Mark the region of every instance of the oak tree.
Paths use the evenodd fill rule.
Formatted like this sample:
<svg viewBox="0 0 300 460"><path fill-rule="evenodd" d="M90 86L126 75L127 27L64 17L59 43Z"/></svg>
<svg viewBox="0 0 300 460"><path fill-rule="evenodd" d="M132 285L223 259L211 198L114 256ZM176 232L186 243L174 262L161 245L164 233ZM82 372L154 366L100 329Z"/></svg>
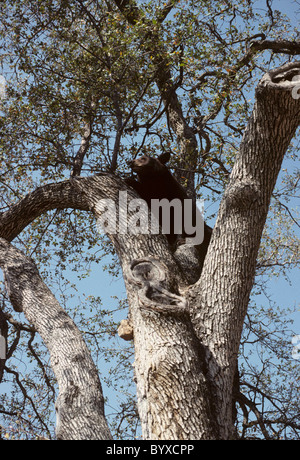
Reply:
<svg viewBox="0 0 300 460"><path fill-rule="evenodd" d="M296 217L289 201L299 186L299 173L295 166L296 152L292 145L300 119L299 83L300 77L300 41L289 20L268 2L171 0L136 2L132 0L41 0L37 2L5 0L1 2L1 64L5 85L1 98L1 164L0 263L4 276L0 314L0 328L6 351L0 361L0 380L14 383L12 396L0 395L1 437L33 438L40 436L51 437L51 411L57 388L55 433L58 439L111 439L112 435L104 413L104 399L95 356L102 346L98 330L114 328L111 323L105 325L97 297L86 297L93 315L83 318L64 290L80 290L79 278L87 275L86 267L94 261L93 270L103 255L110 255L111 270L123 274L128 306L119 336L133 341L137 410L144 439L168 439L299 438L299 406L297 401L296 363L289 360L283 338L267 327L265 318L276 324L276 313L270 309L259 312L250 293L263 287L263 277L286 272L299 265L299 241L295 235ZM139 196L124 180L130 174L127 162L142 154L155 156L171 151L170 169L191 198L204 198L212 211L206 217L213 230L205 260L197 260L193 246L182 244L174 251L163 234L139 233L119 228L105 236L98 233L95 221L101 217L100 200L109 200L117 206L114 218L120 219L125 211L119 207L120 192L125 192L128 203ZM254 340L262 344L278 359L278 375L271 380L267 360L260 371L248 362L246 343ZM32 375L23 378L13 358L22 349L27 354ZM119 418L136 419L135 402L126 406ZM290 382L286 383L280 369L284 361ZM289 160L289 171L282 167L284 157ZM127 211L127 224L135 213ZM15 431L10 434L8 426L15 423ZM276 190L279 176L282 186ZM99 296L102 288L99 274Z"/></svg>

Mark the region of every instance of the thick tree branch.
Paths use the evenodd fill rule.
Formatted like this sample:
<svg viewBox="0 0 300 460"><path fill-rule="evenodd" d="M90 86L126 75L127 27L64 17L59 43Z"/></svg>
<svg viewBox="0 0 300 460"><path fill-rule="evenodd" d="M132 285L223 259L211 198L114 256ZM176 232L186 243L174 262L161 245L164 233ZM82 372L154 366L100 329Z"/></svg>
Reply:
<svg viewBox="0 0 300 460"><path fill-rule="evenodd" d="M292 96L300 82L292 78L300 73L300 62L288 64L264 76L256 89L256 103L246 131L222 201L203 269L199 282L190 289L191 303L194 307L193 322L198 336L210 350L211 356L207 363L211 380L216 388L215 393L221 395L218 404L218 412L224 431L223 436L227 437L226 431L231 423L231 411L230 404L233 379L241 333L255 274L256 259L263 229L267 215L272 192L276 182L284 155L300 122L300 101ZM230 280L229 284L219 280Z"/></svg>
<svg viewBox="0 0 300 460"><path fill-rule="evenodd" d="M281 53L285 54L296 55L300 54L300 40L295 41L283 40L261 40L259 41L253 41L251 44L251 50L271 50L276 53Z"/></svg>
<svg viewBox="0 0 300 460"><path fill-rule="evenodd" d="M118 214L120 191L128 191L128 200L138 197L136 193L124 183L124 181L117 176L107 173L99 173L97 175L85 178L81 177L75 177L69 180L56 184L50 184L37 188L34 192L30 193L4 213L0 214L0 236L8 241L12 241L20 232L36 218L41 215L50 210L72 208L91 212L98 216L97 203L103 199L110 199L116 206L116 211ZM163 257L166 250L169 252L166 238L161 235L142 235L143 238L137 238L135 234L126 232L116 232L110 236L121 258L125 258L129 263L132 259L137 258L142 255L159 254ZM167 261L174 267L174 261L171 255ZM128 218L132 215L128 212Z"/></svg>
<svg viewBox="0 0 300 460"><path fill-rule="evenodd" d="M36 218L47 211L54 209L60 209L71 208L85 210L89 210L89 206L84 195L79 195L72 185L72 181L66 181L56 184L50 184L37 188L34 192L30 193L17 203L11 207L8 211L0 214L0 237L4 238L10 242L30 223Z"/></svg>
<svg viewBox="0 0 300 460"><path fill-rule="evenodd" d="M60 390L56 405L57 419L57 426L56 431L58 439L74 439L74 433L76 439L112 439L104 415L104 401L97 370L84 341L76 326L59 304L51 292L44 284L33 261L12 246L5 239L0 239L0 265L4 273L5 282L12 304L17 311L22 311L41 336L50 353L52 368L57 378Z"/></svg>

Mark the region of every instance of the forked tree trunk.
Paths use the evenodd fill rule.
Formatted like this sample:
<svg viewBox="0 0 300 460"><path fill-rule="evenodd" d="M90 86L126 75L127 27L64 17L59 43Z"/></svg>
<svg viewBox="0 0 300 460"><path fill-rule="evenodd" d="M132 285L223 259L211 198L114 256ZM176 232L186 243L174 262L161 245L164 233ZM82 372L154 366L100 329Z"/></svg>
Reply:
<svg viewBox="0 0 300 460"><path fill-rule="evenodd" d="M123 260L123 268L131 305L131 316L133 324L136 350L135 369L137 381L139 406L145 437L149 439L229 439L234 436L232 411L233 385L240 339L255 273L256 259L272 193L278 176L284 155L300 122L300 100L294 98L296 82L292 79L300 70L300 63L287 65L266 75L260 82L256 91L256 103L242 142L227 188L224 195L201 277L196 284L185 290L180 288L180 280L176 280L175 268L162 265L164 258L146 258L135 262L130 254L129 264ZM171 300L170 293L181 294L181 298ZM150 247L144 252L153 254ZM135 296L130 295L133 288Z"/></svg>
<svg viewBox="0 0 300 460"><path fill-rule="evenodd" d="M130 319L134 333L135 357L134 365L139 409L144 439L229 439L234 436L232 412L233 381L241 333L254 277L257 252L271 197L284 154L300 122L300 101L291 96L297 82L292 82L293 76L300 73L300 63L287 65L265 76L259 84L256 92L257 100L227 187L222 202L201 276L196 284L188 287L184 271L169 249L165 237L158 235L110 234L111 239L120 257L130 305ZM4 271L12 302L16 309L21 308L43 338L50 351L53 368L61 385L58 403L60 414L59 436L64 439L82 438L83 434L103 439L111 437L104 420L101 388L87 349L70 321L40 279L32 263L1 239L0 250L0 264ZM100 198L109 198L118 203L119 191L127 188L121 180L109 174L103 174L89 178L75 178L60 184L49 185L31 194L0 216L0 236L10 242L31 220L49 209L68 207L84 209L98 215ZM73 423L68 414L74 414L83 423ZM128 191L128 200L136 196L134 192Z"/></svg>

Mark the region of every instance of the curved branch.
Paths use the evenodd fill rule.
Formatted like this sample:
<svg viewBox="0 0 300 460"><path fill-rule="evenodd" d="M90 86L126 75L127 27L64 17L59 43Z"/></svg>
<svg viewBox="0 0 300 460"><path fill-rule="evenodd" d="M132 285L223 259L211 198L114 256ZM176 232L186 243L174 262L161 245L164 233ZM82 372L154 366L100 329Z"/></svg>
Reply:
<svg viewBox="0 0 300 460"><path fill-rule="evenodd" d="M35 219L46 212L55 209L61 210L69 208L87 211L93 211L93 207L99 198L108 198L112 197L113 190L119 190L121 187L126 188L121 179L111 174L102 173L97 175L86 178L78 177L58 183L47 184L38 188L27 195L17 203L11 206L9 210L0 214L0 236L10 242L28 225ZM81 186L77 186L80 182ZM116 194L113 198L116 198Z"/></svg>
<svg viewBox="0 0 300 460"><path fill-rule="evenodd" d="M75 177L57 184L50 184L40 187L25 197L7 211L0 215L0 237L10 242L28 225L37 217L50 210L72 208L92 212L98 218L103 210L99 212L98 203L103 199L107 199L114 203L115 216L119 216L120 192L125 192L126 205L128 210L128 200L138 197L136 193L119 177L109 173L101 173L87 178ZM182 280L182 274L178 272L178 266L169 250L166 238L162 235L141 234L137 239L135 232L130 232L130 228L119 231L116 227L116 232L108 235L115 247L122 262L129 263L138 257L153 255L161 256L170 270L176 273L175 278ZM128 218L132 215L128 212Z"/></svg>
<svg viewBox="0 0 300 460"><path fill-rule="evenodd" d="M89 206L83 194L79 195L77 190L73 187L71 181L66 181L56 184L48 184L38 188L34 191L26 196L7 211L0 214L0 237L4 238L10 242L29 224L36 218L42 214L53 209L64 209L69 207L75 209L88 210Z"/></svg>
<svg viewBox="0 0 300 460"><path fill-rule="evenodd" d="M28 320L40 334L50 353L52 367L58 381L60 392L56 403L57 421L57 427L56 431L58 439L85 439L112 439L104 415L104 402L101 385L96 368L84 341L76 326L43 282L33 261L11 245L5 240L0 238L0 265L4 273L6 287L15 310L23 312Z"/></svg>
<svg viewBox="0 0 300 460"><path fill-rule="evenodd" d="M266 40L252 41L246 53L230 70L220 91L219 90L218 101L209 114L204 117L202 121L203 125L207 124L207 122L216 118L220 112L227 97L231 82L237 73L239 71L250 63L253 57L258 51L265 50L271 50L277 53L291 54L292 55L300 54L300 41L277 40L275 41ZM200 76L200 81L195 85L194 90L195 90L201 87L206 77L215 75L217 71L212 71L210 72L206 72ZM250 39L254 37L250 37Z"/></svg>
<svg viewBox="0 0 300 460"><path fill-rule="evenodd" d="M294 55L299 55L300 53L300 42L299 40L295 41L285 40L277 40L273 41L269 40L262 40L258 41L253 41L251 44L251 49L260 50L271 50L276 53L280 53Z"/></svg>

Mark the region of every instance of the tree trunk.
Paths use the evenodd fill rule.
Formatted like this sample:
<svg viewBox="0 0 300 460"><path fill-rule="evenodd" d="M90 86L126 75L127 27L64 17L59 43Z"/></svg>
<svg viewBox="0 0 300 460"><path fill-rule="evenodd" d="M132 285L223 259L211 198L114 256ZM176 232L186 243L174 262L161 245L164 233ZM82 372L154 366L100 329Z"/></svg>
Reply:
<svg viewBox="0 0 300 460"><path fill-rule="evenodd" d="M139 410L142 422L143 434L146 439L231 439L234 435L232 414L233 385L241 333L255 274L256 259L272 193L284 155L300 121L299 101L292 98L292 91L296 84L289 80L299 71L300 64L288 65L265 76L259 84L256 92L257 100L242 142L240 150L221 204L212 239L200 279L196 284L186 289L185 281L175 260L161 237L143 235L126 237L110 235L120 255L130 306L130 318L133 325L135 349L135 372L137 384Z"/></svg>
<svg viewBox="0 0 300 460"><path fill-rule="evenodd" d="M131 234L129 229L129 233L118 233L109 235L118 253L122 266L130 308L129 315L133 329L135 350L135 361L134 365L137 388L138 405L144 439L216 439L215 417L212 413L213 407L205 375L202 347L194 335L190 320L188 306L185 300L180 294L180 290L187 286L184 275L170 251L165 237L161 235ZM99 210L99 194L95 191L101 185L101 196L103 196L103 178L95 177L92 186L86 187L86 179L76 181L76 186L81 194L86 194L97 217ZM106 176L107 182L105 187L107 195L118 205L120 186L114 178ZM137 196L133 190L128 191L128 202ZM118 220L124 211L117 208ZM128 211L127 221L132 217Z"/></svg>

